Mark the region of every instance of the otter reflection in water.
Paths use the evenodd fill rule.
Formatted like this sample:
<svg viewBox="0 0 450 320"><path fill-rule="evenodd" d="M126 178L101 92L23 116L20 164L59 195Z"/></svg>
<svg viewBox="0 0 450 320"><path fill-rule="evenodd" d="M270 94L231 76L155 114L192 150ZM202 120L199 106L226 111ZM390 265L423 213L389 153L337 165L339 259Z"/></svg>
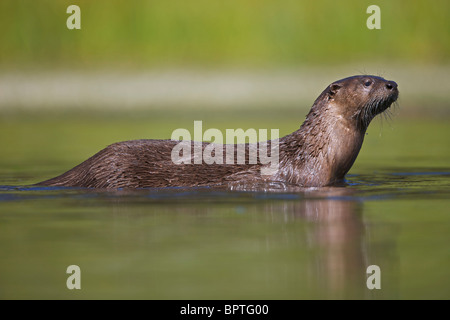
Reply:
<svg viewBox="0 0 450 320"><path fill-rule="evenodd" d="M197 288L228 293L216 297L279 298L297 299L310 298L397 298L398 275L397 230L394 223L379 222L375 219L366 217L373 203L358 198L358 191L348 187L329 187L314 189L289 188L288 192L277 193L280 189L270 189L268 193L238 192L229 192L222 190L201 189L163 190L151 194L145 201L146 206L136 206L136 191L119 191L119 197L112 197L114 214L111 218L121 221L117 225L118 231L129 230L129 239L139 239L139 243L151 244L145 254L151 261L159 258L162 265L168 264L173 272L165 275L170 279L186 277ZM369 265L378 265L381 269L381 290L369 290L365 284L368 278L367 269ZM180 254L177 265L172 264L175 253ZM219 279L224 288L215 287L214 282ZM137 193L148 194L146 189ZM151 276L158 277L160 270ZM172 252L168 261L167 251ZM205 273L214 277L202 277ZM195 273L198 277L190 278Z"/></svg>
<svg viewBox="0 0 450 320"><path fill-rule="evenodd" d="M316 100L300 129L276 141L263 143L265 148L274 145L279 147L271 151L277 153L279 162L276 170L266 170L266 164L259 158L255 164L248 161L249 148L261 148L260 143L250 145L246 144L244 148L246 161L242 164L231 164L227 161L209 164L204 161L200 164L187 163L179 164L172 162L172 151L179 141L167 140L140 140L121 142L109 146L79 165L57 177L40 183L38 185L101 188L138 188L228 185L250 182L279 182L306 187L314 187L334 185L341 183L355 161L363 142L364 136L369 124L374 117L388 109L398 96L397 83L374 76L362 75L342 79L329 85ZM234 149L234 158L242 157L236 146L228 148L222 145L213 149ZM204 143L199 147L192 148L204 151L208 144ZM183 158L195 158L195 154L187 154Z"/></svg>

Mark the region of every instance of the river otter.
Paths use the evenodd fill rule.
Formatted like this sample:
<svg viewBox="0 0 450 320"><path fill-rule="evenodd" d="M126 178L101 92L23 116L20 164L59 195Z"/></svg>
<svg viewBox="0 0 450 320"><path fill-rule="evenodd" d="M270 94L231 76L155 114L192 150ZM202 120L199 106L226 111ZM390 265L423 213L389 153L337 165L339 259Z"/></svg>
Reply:
<svg viewBox="0 0 450 320"><path fill-rule="evenodd" d="M204 161L200 164L189 163L177 164L172 161L171 152L180 141L168 140L138 140L121 142L110 145L82 163L58 177L38 183L38 185L101 188L189 187L197 186L230 185L248 182L278 182L305 187L317 187L335 185L343 181L346 174L353 164L361 148L367 127L373 118L387 109L398 97L397 83L376 76L358 75L339 80L329 85L315 101L300 129L275 141L268 141L266 147L277 144L279 148L271 150L279 153L279 164L277 169L268 174L261 174L266 166L259 157L256 163L250 162L248 156L250 148L260 148L261 144L245 144L245 162L241 164L214 163L208 164ZM201 149L205 149L208 143L202 143ZM219 146L225 150L226 145Z"/></svg>

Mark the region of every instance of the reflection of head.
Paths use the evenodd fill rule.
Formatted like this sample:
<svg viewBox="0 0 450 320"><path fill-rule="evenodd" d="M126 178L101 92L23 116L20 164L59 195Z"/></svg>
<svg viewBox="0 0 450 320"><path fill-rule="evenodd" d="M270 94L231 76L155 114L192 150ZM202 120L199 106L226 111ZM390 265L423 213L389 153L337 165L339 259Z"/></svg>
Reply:
<svg viewBox="0 0 450 320"><path fill-rule="evenodd" d="M326 293L327 297L335 298L358 297L364 297L366 273L364 239L364 225L362 219L362 205L351 197L355 190L347 188L319 188L304 191L305 199L291 202L287 207L284 203L282 210L293 219L300 219L308 222L305 234L310 253L308 262L309 276L308 282L313 287L320 286L320 291Z"/></svg>
<svg viewBox="0 0 450 320"><path fill-rule="evenodd" d="M331 297L338 298L345 298L350 295L350 296L363 294L365 290L365 262L366 260L364 246L364 225L361 218L361 205L355 201L333 200L321 199L323 200L305 200L301 214L309 221L314 221L315 223L308 231L308 236L311 247L315 249L316 254L310 266L316 269L311 272L316 273L322 286L330 293Z"/></svg>

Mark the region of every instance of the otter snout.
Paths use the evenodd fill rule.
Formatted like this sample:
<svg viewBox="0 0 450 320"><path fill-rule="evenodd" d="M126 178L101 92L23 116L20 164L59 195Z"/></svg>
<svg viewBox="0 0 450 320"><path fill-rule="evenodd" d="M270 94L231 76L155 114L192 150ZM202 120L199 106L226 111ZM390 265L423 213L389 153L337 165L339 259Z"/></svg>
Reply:
<svg viewBox="0 0 450 320"><path fill-rule="evenodd" d="M396 90L398 86L396 82L392 81L387 81L386 86L387 89L392 91Z"/></svg>

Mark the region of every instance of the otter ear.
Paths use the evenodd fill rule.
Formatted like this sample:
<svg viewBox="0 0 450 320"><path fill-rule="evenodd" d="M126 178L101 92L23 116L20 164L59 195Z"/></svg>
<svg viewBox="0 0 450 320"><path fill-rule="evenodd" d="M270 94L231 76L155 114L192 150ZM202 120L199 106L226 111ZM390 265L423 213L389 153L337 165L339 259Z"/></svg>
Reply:
<svg viewBox="0 0 450 320"><path fill-rule="evenodd" d="M331 84L329 88L329 93L328 91L329 98L333 98L335 95L339 90L342 86L340 84L336 84L335 82L335 84Z"/></svg>

